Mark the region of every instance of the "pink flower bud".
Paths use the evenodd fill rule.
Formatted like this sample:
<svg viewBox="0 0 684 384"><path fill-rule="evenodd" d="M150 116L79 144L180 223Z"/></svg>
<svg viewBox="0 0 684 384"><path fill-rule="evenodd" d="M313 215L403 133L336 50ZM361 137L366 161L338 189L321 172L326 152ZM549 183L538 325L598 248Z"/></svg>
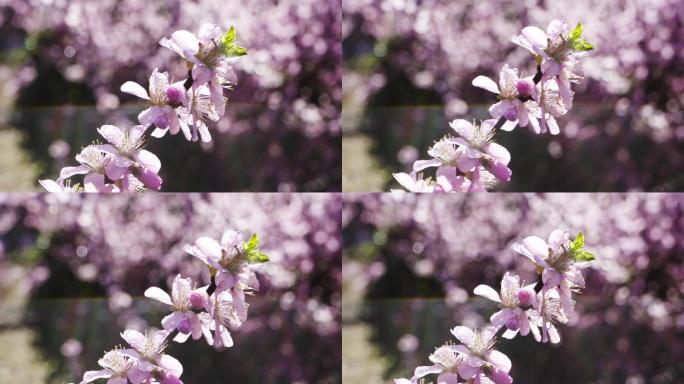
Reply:
<svg viewBox="0 0 684 384"><path fill-rule="evenodd" d="M528 80L520 79L515 82L515 86L520 96L525 97L527 97L531 96L532 90L533 85Z"/></svg>
<svg viewBox="0 0 684 384"><path fill-rule="evenodd" d="M517 292L517 296L518 300L521 305L531 305L532 295L528 290L522 289Z"/></svg>
<svg viewBox="0 0 684 384"><path fill-rule="evenodd" d="M190 321L188 319L184 319L183 321L179 323L177 327L176 327L179 332L183 334L189 334L192 328Z"/></svg>
<svg viewBox="0 0 684 384"><path fill-rule="evenodd" d="M178 88L174 86L170 86L168 87L167 87L165 92L168 100L169 100L169 102L174 104L178 104L182 103L183 99L183 92Z"/></svg>
<svg viewBox="0 0 684 384"><path fill-rule="evenodd" d="M159 190L162 184L162 180L157 174L150 170L146 168L138 168L137 178L148 188L152 190Z"/></svg>
<svg viewBox="0 0 684 384"><path fill-rule="evenodd" d="M167 375L162 379L161 384L183 384L183 383L178 377L168 374L170 375Z"/></svg>
<svg viewBox="0 0 684 384"><path fill-rule="evenodd" d="M486 376L496 384L511 384L514 382L513 381L512 377L502 370L501 370L497 368L493 368Z"/></svg>
<svg viewBox="0 0 684 384"><path fill-rule="evenodd" d="M168 117L165 115L167 114L159 114L154 120L154 124L159 128L163 129L168 127Z"/></svg>
<svg viewBox="0 0 684 384"><path fill-rule="evenodd" d="M487 170L498 179L502 181L507 182L511 179L512 171L505 165L496 161L492 161L487 166Z"/></svg>
<svg viewBox="0 0 684 384"><path fill-rule="evenodd" d="M518 330L519 326L517 317L511 317L505 324L507 328L513 331L514 331Z"/></svg>
<svg viewBox="0 0 684 384"><path fill-rule="evenodd" d="M193 307L193 308L198 309L204 308L205 304L205 300L203 295L201 293L197 292L191 292L189 296L189 298L190 302Z"/></svg>
<svg viewBox="0 0 684 384"><path fill-rule="evenodd" d="M516 108L510 108L504 113L504 117L509 121L514 121L518 119L518 113Z"/></svg>

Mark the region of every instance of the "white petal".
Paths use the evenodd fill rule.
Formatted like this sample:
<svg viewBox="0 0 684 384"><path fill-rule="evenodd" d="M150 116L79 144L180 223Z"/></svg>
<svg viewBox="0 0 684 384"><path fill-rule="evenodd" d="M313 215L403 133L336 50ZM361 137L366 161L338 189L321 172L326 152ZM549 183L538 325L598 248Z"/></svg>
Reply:
<svg viewBox="0 0 684 384"><path fill-rule="evenodd" d="M522 243L529 252L530 252L532 256L538 257L545 260L548 256L548 246L546 242L542 239L536 236L529 236L522 240Z"/></svg>
<svg viewBox="0 0 684 384"><path fill-rule="evenodd" d="M473 291L475 295L481 296L494 301L497 302L501 302L501 300L498 293L494 289L489 286L481 284L476 287Z"/></svg>
<svg viewBox="0 0 684 384"><path fill-rule="evenodd" d="M199 46L199 41L195 35L188 31L184 30L180 30L175 32L171 35L171 39L177 44L179 48L183 50L193 54L198 52Z"/></svg>
<svg viewBox="0 0 684 384"><path fill-rule="evenodd" d="M470 328L463 326L456 326L450 331L454 336L465 345L470 346L473 344L475 338L475 334Z"/></svg>
<svg viewBox="0 0 684 384"><path fill-rule="evenodd" d="M429 160L418 160L414 162L412 172L415 173L430 167L437 167L443 164L442 163L441 161L437 159L431 159Z"/></svg>
<svg viewBox="0 0 684 384"><path fill-rule="evenodd" d="M134 330L125 330L120 336L129 344L136 349L142 349L145 342L145 336L138 331Z"/></svg>
<svg viewBox="0 0 684 384"><path fill-rule="evenodd" d="M534 26L529 26L524 28L521 32L522 36L524 36L531 44L537 48L545 48L547 45L547 37L545 32L539 28Z"/></svg>
<svg viewBox="0 0 684 384"><path fill-rule="evenodd" d="M498 94L500 93L498 85L493 80L488 77L484 76L478 76L472 81L472 85L489 91Z"/></svg>
<svg viewBox="0 0 684 384"><path fill-rule="evenodd" d="M215 240L211 238L207 237L201 237L196 240L196 245L201 252L206 255L209 256L215 260L217 260L221 257L222 253L222 249L219 243Z"/></svg>
<svg viewBox="0 0 684 384"><path fill-rule="evenodd" d="M450 126L459 136L463 137L466 141L471 141L473 137L475 129L472 124L466 120L461 119L457 119L450 122Z"/></svg>
<svg viewBox="0 0 684 384"><path fill-rule="evenodd" d="M431 366L419 366L415 369L414 373L414 377L419 378L421 378L427 375L432 374L439 373L443 371L443 368L438 365L433 365Z"/></svg>
<svg viewBox="0 0 684 384"><path fill-rule="evenodd" d="M111 377L112 373L110 371L106 370L102 370L98 371L86 371L84 374L82 384L85 383L89 383L98 379L107 378Z"/></svg>
<svg viewBox="0 0 684 384"><path fill-rule="evenodd" d="M140 150L135 156L136 161L142 165L146 168L153 171L154 173L158 173L161 167L161 163L158 157L152 153L146 150Z"/></svg>
<svg viewBox="0 0 684 384"><path fill-rule="evenodd" d="M157 287L150 287L144 292L144 296L161 302L168 305L172 305L171 299L168 293Z"/></svg>
<svg viewBox="0 0 684 384"><path fill-rule="evenodd" d="M183 366L178 360L173 357L169 355L163 355L159 361L159 365L170 373L177 377L181 377L183 370Z"/></svg>
<svg viewBox="0 0 684 384"><path fill-rule="evenodd" d="M507 373L510 371L512 365L510 359L504 354L496 350L492 350L488 352L487 357L488 361Z"/></svg>
<svg viewBox="0 0 684 384"><path fill-rule="evenodd" d="M110 143L116 146L120 146L123 143L125 135L123 131L119 128L113 125L103 125L97 129L98 133Z"/></svg>
<svg viewBox="0 0 684 384"><path fill-rule="evenodd" d="M507 149L499 144L495 143L489 143L484 149L487 153L493 157L497 161L505 165L508 165L511 159L511 155Z"/></svg>
<svg viewBox="0 0 684 384"><path fill-rule="evenodd" d="M128 81L122 85L120 89L122 92L134 95L141 98L148 100L150 99L146 90L142 86L137 83L130 81Z"/></svg>

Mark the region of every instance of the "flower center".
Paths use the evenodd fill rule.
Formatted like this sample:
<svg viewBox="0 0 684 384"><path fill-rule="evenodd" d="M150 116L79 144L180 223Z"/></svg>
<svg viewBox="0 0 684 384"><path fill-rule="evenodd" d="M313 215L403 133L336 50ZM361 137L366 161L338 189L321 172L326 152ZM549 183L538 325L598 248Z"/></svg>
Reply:
<svg viewBox="0 0 684 384"><path fill-rule="evenodd" d="M484 335L482 331L476 331L474 340L472 346L469 348L474 355L482 357L493 348L496 343L495 338L489 338Z"/></svg>
<svg viewBox="0 0 684 384"><path fill-rule="evenodd" d="M115 349L106 353L98 362L100 366L107 369L112 372L115 377L126 377L129 369L133 366L133 360L127 356L121 353L119 349Z"/></svg>
<svg viewBox="0 0 684 384"><path fill-rule="evenodd" d="M456 372L458 367L461 363L463 361L463 357L451 348L450 345L445 345L436 349L430 358L434 363L439 365L451 372Z"/></svg>
<svg viewBox="0 0 684 384"><path fill-rule="evenodd" d="M142 346L141 350L138 351L145 359L151 362L155 362L162 356L167 344L165 340L160 341L156 339L154 334L146 332L145 336L145 340Z"/></svg>
<svg viewBox="0 0 684 384"><path fill-rule="evenodd" d="M446 164L450 165L454 165L460 154L460 153L455 145L447 143L443 141L437 141L429 151L430 155Z"/></svg>
<svg viewBox="0 0 684 384"><path fill-rule="evenodd" d="M571 267L572 261L570 251L565 244L555 251L550 248L548 250L548 254L547 263L556 270L561 273L566 271Z"/></svg>
<svg viewBox="0 0 684 384"><path fill-rule="evenodd" d="M236 245L227 249L223 249L221 257L219 263L223 268L232 273L235 274L239 273L243 266L244 262L243 253Z"/></svg>
<svg viewBox="0 0 684 384"><path fill-rule="evenodd" d="M199 50L196 56L205 65L210 68L215 68L219 66L220 62L223 57L223 46L219 42L212 38L207 44L199 43Z"/></svg>
<svg viewBox="0 0 684 384"><path fill-rule="evenodd" d="M547 48L543 51L555 61L559 63L566 61L571 51L570 46L566 38L562 36L560 36L552 41L551 39L547 39Z"/></svg>

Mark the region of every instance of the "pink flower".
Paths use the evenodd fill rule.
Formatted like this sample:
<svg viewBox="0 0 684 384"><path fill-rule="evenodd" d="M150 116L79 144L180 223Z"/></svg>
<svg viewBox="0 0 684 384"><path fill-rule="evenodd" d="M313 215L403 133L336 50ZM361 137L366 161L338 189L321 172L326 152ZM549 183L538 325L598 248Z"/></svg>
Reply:
<svg viewBox="0 0 684 384"><path fill-rule="evenodd" d="M192 309L191 294L196 293L201 295L200 293L192 291L191 279L183 279L179 273L173 281L171 294L170 296L160 288L156 287L151 287L146 290L144 294L147 297L159 301L172 307L173 312L162 320L162 325L165 330L170 332L177 328L180 332L173 340L181 343L185 342L190 335L196 340L202 336L202 325L199 318Z"/></svg>
<svg viewBox="0 0 684 384"><path fill-rule="evenodd" d="M483 76L478 76L471 82L475 86L497 94L500 100L489 108L490 115L496 119L505 117L506 121L501 128L502 130L511 131L518 125L525 127L530 124L532 130L538 133L540 129L536 118L536 114L539 109L535 102L529 101L525 102L519 99L522 96L531 96L531 93L534 88L532 78L530 77L523 79L519 77L517 68L510 69L506 63L500 72L498 85L490 78ZM517 90L520 89L530 93L523 95Z"/></svg>
<svg viewBox="0 0 684 384"><path fill-rule="evenodd" d="M540 83L537 87L537 89L533 96L540 107L538 116L541 118L540 129L541 133L549 132L553 135L559 134L560 130L556 120L556 118L563 116L568 112L568 108L561 98L559 93L558 82L555 80L551 80L544 83Z"/></svg>
<svg viewBox="0 0 684 384"><path fill-rule="evenodd" d="M105 353L103 357L98 360L98 364L104 369L97 371L89 371L85 372L81 384L90 383L99 379L107 379L107 384L127 384L129 380L139 383L147 375L141 372L137 368L137 360L125 354L119 349L115 349Z"/></svg>
<svg viewBox="0 0 684 384"><path fill-rule="evenodd" d="M501 310L493 314L490 318L492 325L499 327L505 326L508 328L503 335L504 338L512 339L519 331L522 336L526 336L530 331L530 322L528 318L527 310L531 307L532 302L528 300L523 304L518 297L535 297L534 284L522 287L519 277L506 272L501 282L500 296L493 288L486 285L478 285L473 292L478 295L499 303Z"/></svg>
<svg viewBox="0 0 684 384"><path fill-rule="evenodd" d="M233 340L230 333L231 329L238 328L245 320L236 307L234 299L230 291L218 291L209 298L207 307L207 311L200 314L203 326L203 332L208 344L218 348L229 347L233 347ZM246 304L243 304L246 312ZM210 334L213 330L214 334Z"/></svg>
<svg viewBox="0 0 684 384"><path fill-rule="evenodd" d="M109 143L95 146L101 151L110 155L113 161L106 167L108 177L113 180L118 180L129 174L132 174L147 187L151 189L159 189L161 185L161 179L157 174L161 167L161 163L157 156L143 148L145 145L146 139L144 135L146 128L140 125L122 129L112 125L104 125L97 130Z"/></svg>
<svg viewBox="0 0 684 384"><path fill-rule="evenodd" d="M510 170L506 167L510 161L510 153L502 146L492 141L496 132L492 129L496 123L496 119L485 120L479 126L462 119L456 119L450 123L451 128L456 132L458 136L454 138L448 138L444 140L447 143L456 145L465 150L464 155L458 156L455 160L459 169L465 172L475 170L478 165L482 165L489 171L502 181L508 181L510 178Z"/></svg>
<svg viewBox="0 0 684 384"><path fill-rule="evenodd" d="M205 84L197 87L193 86L184 100L183 106L177 109L178 115L182 123L192 128L191 135L188 140L196 141L200 139L204 142L211 142L211 136L206 121L217 121L222 115L221 110L217 109L216 105L213 101L209 89Z"/></svg>
<svg viewBox="0 0 684 384"><path fill-rule="evenodd" d="M119 192L120 188L116 185L105 183L105 175L112 180L119 180L122 176L113 165L113 158L109 154L103 153L97 146L91 145L83 148L75 158L81 165L73 167L65 167L60 171L60 175L56 182L59 185L69 178L76 175L85 175L84 180L84 188L85 192Z"/></svg>
<svg viewBox="0 0 684 384"><path fill-rule="evenodd" d="M245 300L245 290L259 290L259 283L254 272L257 267L248 261L242 234L236 231L229 230L223 233L220 243L210 237L202 237L197 240L194 245L185 245L184 250L201 260L216 272L216 282L218 290L231 290L231 304L235 309L241 322L245 321L247 316L247 306Z"/></svg>
<svg viewBox="0 0 684 384"><path fill-rule="evenodd" d="M72 186L69 182L65 184L65 180L60 180L56 181L47 179L39 180L40 185L48 192L57 193L81 192L81 187L77 184Z"/></svg>
<svg viewBox="0 0 684 384"><path fill-rule="evenodd" d="M416 193L430 193L435 192L436 188L435 184L429 180L424 180L419 174L411 173L413 174L401 173L394 173L393 176L401 186L407 189L408 191ZM392 192L403 192L400 190L392 190Z"/></svg>
<svg viewBox="0 0 684 384"><path fill-rule="evenodd" d="M464 358L463 364L459 368L459 375L465 379L470 379L484 374L491 379L490 374L495 370L503 372L507 374L511 368L511 361L505 354L493 349L496 343L495 336L497 332L498 328L490 326L478 331L474 331L469 328L462 326L457 326L450 331L463 344L452 346L456 351L462 354Z"/></svg>
<svg viewBox="0 0 684 384"><path fill-rule="evenodd" d="M137 368L144 373L150 373L161 370L162 372L171 374L177 377L181 376L183 368L180 362L171 356L164 353L167 346L166 338L168 337L169 332L165 331L149 330L143 334L135 330L126 330L121 335L126 342L134 348L126 349L122 353L137 360Z"/></svg>
<svg viewBox="0 0 684 384"><path fill-rule="evenodd" d="M121 87L121 91L127 93L134 95L149 101L150 106L138 115L138 119L141 125L146 126L153 124L157 127L152 133L153 137L163 137L168 130L173 136L182 130L187 140L191 140L190 130L188 126L184 121L180 120L174 108L181 105L186 97L186 92L181 83L178 83L170 85L168 73L164 72L160 73L155 67L149 80L149 93L140 85L131 81L124 83Z"/></svg>
<svg viewBox="0 0 684 384"><path fill-rule="evenodd" d="M524 27L520 35L514 36L511 41L527 49L534 54L542 58L541 68L543 75L541 80L542 84L551 79L557 79L560 94L562 101L567 109L571 108L572 102L571 82L578 82L583 76L580 59L586 56L587 52L577 52L578 46L574 44L581 41L581 24L571 34L567 23L559 20L552 20L548 26L546 32L535 26ZM584 50L592 49L590 44L587 48L580 48Z"/></svg>
<svg viewBox="0 0 684 384"><path fill-rule="evenodd" d="M223 88L235 84L237 80L232 64L235 58L227 56L232 43L234 46L235 33L232 28L226 35L218 25L204 24L200 28L197 36L188 31L182 30L173 33L170 39L164 38L159 42L162 46L172 49L193 65L192 70L193 87L207 84L211 99L220 116L225 112L225 99L223 95Z"/></svg>
<svg viewBox="0 0 684 384"><path fill-rule="evenodd" d="M567 312L564 309L559 298L559 294L557 289L543 290L538 293L535 303L535 310L530 312L530 320L532 325L531 330L536 340L545 343L549 341L554 344L559 343L561 339L555 323L559 323L563 324L568 322ZM538 327L542 327L542 333L540 336Z"/></svg>
<svg viewBox="0 0 684 384"><path fill-rule="evenodd" d="M415 382L419 379L431 374L438 374L437 383L454 384L458 384L458 375L460 370L464 363L464 356L456 349L454 345L447 344L438 348L428 357L433 364L432 366L420 366L415 369L414 376L410 382Z"/></svg>
<svg viewBox="0 0 684 384"><path fill-rule="evenodd" d="M568 232L557 228L549 236L547 242L536 236L530 236L523 239L522 243L514 243L512 249L528 258L543 269L542 278L544 285L543 291L547 291L558 287L559 297L563 307L568 314L572 313L573 306L571 297L574 289L584 288L584 278L579 268L587 266L587 263L576 263L571 252L572 246Z"/></svg>

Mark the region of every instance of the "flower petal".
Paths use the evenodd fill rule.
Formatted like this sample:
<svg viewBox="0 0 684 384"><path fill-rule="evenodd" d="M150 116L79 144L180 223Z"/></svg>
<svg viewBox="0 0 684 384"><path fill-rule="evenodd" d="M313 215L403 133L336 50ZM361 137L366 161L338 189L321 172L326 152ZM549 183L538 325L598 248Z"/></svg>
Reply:
<svg viewBox="0 0 684 384"><path fill-rule="evenodd" d="M183 366L178 360L173 357L169 355L163 355L159 361L159 365L167 371L175 376L180 377L183 371Z"/></svg>
<svg viewBox="0 0 684 384"><path fill-rule="evenodd" d="M481 296L490 300L497 302L501 302L501 300L498 292L489 286L487 285L481 284L476 287L473 292L476 295Z"/></svg>
<svg viewBox="0 0 684 384"><path fill-rule="evenodd" d="M452 335L453 335L460 341L464 344L469 347L474 343L475 338L475 334L470 328L463 326L455 326L451 331Z"/></svg>
<svg viewBox="0 0 684 384"><path fill-rule="evenodd" d="M472 82L473 86L481 88L497 94L501 93L498 86L491 78L484 76L477 76Z"/></svg>
<svg viewBox="0 0 684 384"><path fill-rule="evenodd" d="M148 94L146 90L139 84L131 81L127 81L121 86L120 90L125 93L131 94L146 100L150 99Z"/></svg>
<svg viewBox="0 0 684 384"><path fill-rule="evenodd" d="M172 305L171 299L168 293L157 287L150 287L144 292L144 296L151 299L156 300L163 303L168 305Z"/></svg>
<svg viewBox="0 0 684 384"><path fill-rule="evenodd" d="M496 350L492 350L487 353L487 360L500 369L508 373L510 370L512 365L510 359L504 354Z"/></svg>

